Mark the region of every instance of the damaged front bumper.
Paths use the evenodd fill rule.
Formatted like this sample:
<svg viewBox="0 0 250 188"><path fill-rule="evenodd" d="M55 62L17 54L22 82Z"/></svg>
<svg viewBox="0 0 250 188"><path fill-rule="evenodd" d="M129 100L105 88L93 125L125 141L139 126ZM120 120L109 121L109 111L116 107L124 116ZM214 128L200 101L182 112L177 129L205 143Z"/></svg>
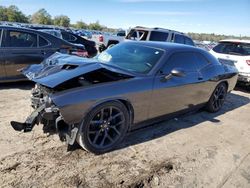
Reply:
<svg viewBox="0 0 250 188"><path fill-rule="evenodd" d="M13 130L19 131L30 132L36 124L48 122L53 121L59 116L59 111L57 108L49 107L48 109L44 103L43 105L41 105L37 108L26 118L25 122L21 123L22 122L12 121L10 122L12 127L15 129Z"/></svg>
<svg viewBox="0 0 250 188"><path fill-rule="evenodd" d="M18 131L29 132L33 129L35 125L43 124L43 131L46 133L58 133L61 141L65 141L70 145L74 144L78 130L78 127L74 125L69 125L65 123L63 118L60 113L59 109L54 105L50 98L42 87L36 85L36 87L32 90L31 101L31 105L34 109L34 111L28 116L24 122L11 121L10 123L14 130Z"/></svg>

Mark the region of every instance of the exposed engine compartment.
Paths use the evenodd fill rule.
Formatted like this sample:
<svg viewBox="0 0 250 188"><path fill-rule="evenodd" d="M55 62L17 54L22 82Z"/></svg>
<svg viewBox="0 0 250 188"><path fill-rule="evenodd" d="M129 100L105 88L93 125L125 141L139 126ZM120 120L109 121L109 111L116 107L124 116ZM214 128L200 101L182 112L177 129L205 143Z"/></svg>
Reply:
<svg viewBox="0 0 250 188"><path fill-rule="evenodd" d="M124 79L132 78L132 76L127 75L115 72L113 72L104 68L100 68L102 69L95 70L76 77L65 82L59 85L55 88L54 87L54 91L61 91L78 87L87 86L103 83L116 81Z"/></svg>

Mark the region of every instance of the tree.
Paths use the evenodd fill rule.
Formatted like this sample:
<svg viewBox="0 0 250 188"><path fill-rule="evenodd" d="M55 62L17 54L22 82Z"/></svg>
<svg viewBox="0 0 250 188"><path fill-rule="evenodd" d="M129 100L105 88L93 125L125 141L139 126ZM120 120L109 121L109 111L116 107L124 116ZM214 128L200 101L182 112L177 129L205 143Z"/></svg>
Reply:
<svg viewBox="0 0 250 188"><path fill-rule="evenodd" d="M102 30L103 28L104 27L99 24L99 21L94 22L96 23L90 23L89 25L89 29L94 30Z"/></svg>
<svg viewBox="0 0 250 188"><path fill-rule="evenodd" d="M12 5L8 7L6 7L0 6L0 21L19 22L26 23L28 22L28 17L25 16L16 6Z"/></svg>
<svg viewBox="0 0 250 188"><path fill-rule="evenodd" d="M40 9L31 16L31 22L33 23L40 24L51 25L52 23L52 19L50 14L44 9Z"/></svg>
<svg viewBox="0 0 250 188"><path fill-rule="evenodd" d="M79 29L88 29L88 26L85 22L81 21L77 21L75 25L74 26Z"/></svg>
<svg viewBox="0 0 250 188"><path fill-rule="evenodd" d="M8 21L8 18L6 8L2 6L0 6L0 21Z"/></svg>
<svg viewBox="0 0 250 188"><path fill-rule="evenodd" d="M70 18L68 16L64 15L58 15L60 16L55 16L54 19L54 25L62 26L65 27L69 27L70 25Z"/></svg>

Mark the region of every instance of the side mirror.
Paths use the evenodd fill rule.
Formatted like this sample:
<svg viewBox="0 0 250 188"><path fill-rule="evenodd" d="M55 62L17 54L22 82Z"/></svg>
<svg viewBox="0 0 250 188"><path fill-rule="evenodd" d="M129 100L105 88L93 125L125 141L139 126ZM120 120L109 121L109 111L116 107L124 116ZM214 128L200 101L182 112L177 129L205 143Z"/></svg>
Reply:
<svg viewBox="0 0 250 188"><path fill-rule="evenodd" d="M185 76L185 74L183 70L181 69L176 69L176 68L172 70L171 73L172 76L181 77Z"/></svg>
<svg viewBox="0 0 250 188"><path fill-rule="evenodd" d="M164 79L165 81L168 80L174 76L177 77L181 77L185 76L185 74L183 70L178 68L174 68L171 72L171 73L165 76Z"/></svg>

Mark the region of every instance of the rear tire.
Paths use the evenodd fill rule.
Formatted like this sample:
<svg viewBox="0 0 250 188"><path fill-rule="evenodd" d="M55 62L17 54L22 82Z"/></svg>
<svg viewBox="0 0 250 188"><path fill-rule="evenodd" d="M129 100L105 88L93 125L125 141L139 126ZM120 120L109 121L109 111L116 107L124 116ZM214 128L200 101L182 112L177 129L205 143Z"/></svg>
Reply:
<svg viewBox="0 0 250 188"><path fill-rule="evenodd" d="M114 149L124 138L128 130L129 126L129 114L127 108L121 103L117 101L110 101L112 102L107 102L100 105L96 107L88 113L80 125L78 134L76 139L79 145L84 149L88 151L96 154L100 154L105 153Z"/></svg>
<svg viewBox="0 0 250 188"><path fill-rule="evenodd" d="M227 85L224 83L220 83L215 89L210 98L206 106L206 110L209 112L214 113L219 111L223 105L227 94Z"/></svg>

